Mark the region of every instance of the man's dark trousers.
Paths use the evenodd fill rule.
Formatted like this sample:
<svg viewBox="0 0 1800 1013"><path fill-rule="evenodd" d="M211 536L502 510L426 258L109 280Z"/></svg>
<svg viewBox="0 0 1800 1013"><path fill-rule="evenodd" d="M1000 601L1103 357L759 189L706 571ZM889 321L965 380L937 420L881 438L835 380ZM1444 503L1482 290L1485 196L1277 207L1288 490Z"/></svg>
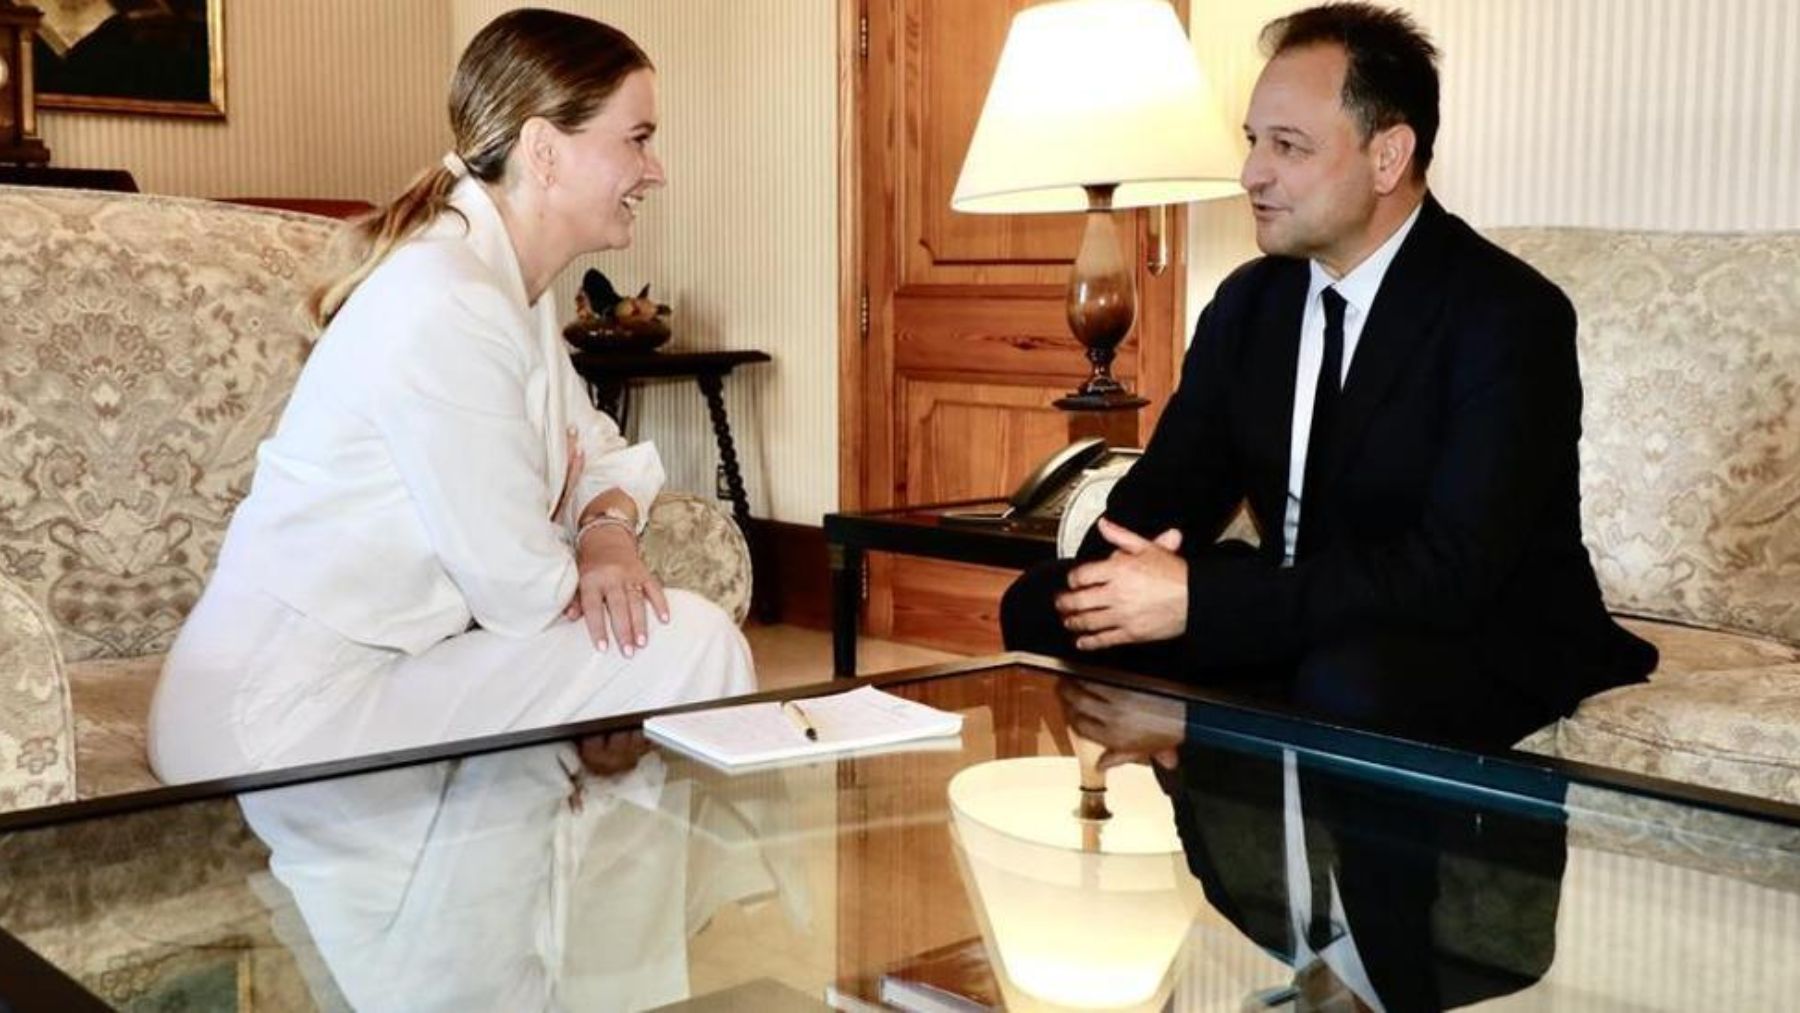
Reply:
<svg viewBox="0 0 1800 1013"><path fill-rule="evenodd" d="M1051 604L1053 595L1066 587L1067 571L1076 561L1068 560L1033 568L1011 586L1001 604L1005 647L1111 667L1216 689L1237 698L1295 709L1320 720L1409 738L1485 750L1503 749L1559 715L1484 673L1464 645L1448 639L1377 635L1316 648L1293 666L1278 663L1196 669L1188 663L1179 640L1131 645L1081 652L1073 646L1075 635L1064 629Z"/></svg>

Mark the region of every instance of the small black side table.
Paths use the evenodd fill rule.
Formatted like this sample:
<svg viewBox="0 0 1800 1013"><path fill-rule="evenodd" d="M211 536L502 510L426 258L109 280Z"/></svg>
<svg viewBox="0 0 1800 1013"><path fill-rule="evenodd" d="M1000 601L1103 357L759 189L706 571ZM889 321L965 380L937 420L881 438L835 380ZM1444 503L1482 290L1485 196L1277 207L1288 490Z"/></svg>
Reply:
<svg viewBox="0 0 1800 1013"><path fill-rule="evenodd" d="M832 578L833 677L854 677L865 550L873 550L1023 570L1056 557L1056 529L1054 521L1030 520L1017 524L1000 523L976 525L946 521L946 514L955 510L999 511L1005 500L975 500L854 513L831 513L824 516L823 526Z"/></svg>
<svg viewBox="0 0 1800 1013"><path fill-rule="evenodd" d="M693 352L647 352L625 353L572 351L571 363L588 385L596 407L612 416L623 431L628 419L630 382L644 379L693 377L706 400L735 518L752 550L757 569L769 574L766 548L752 533L746 494L734 441L731 434L722 391L724 377L737 366L772 361L769 354L755 350ZM778 598L766 593L758 607L758 618L767 624L778 621Z"/></svg>

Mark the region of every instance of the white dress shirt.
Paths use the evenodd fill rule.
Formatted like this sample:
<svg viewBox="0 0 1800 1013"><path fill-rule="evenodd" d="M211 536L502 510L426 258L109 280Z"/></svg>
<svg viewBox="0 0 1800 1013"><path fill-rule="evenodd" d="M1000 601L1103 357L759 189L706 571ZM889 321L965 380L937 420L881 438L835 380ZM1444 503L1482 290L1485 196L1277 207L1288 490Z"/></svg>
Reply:
<svg viewBox="0 0 1800 1013"><path fill-rule="evenodd" d="M451 194L454 209L396 250L353 292L313 349L275 434L261 445L252 489L232 520L219 566L354 641L416 653L476 622L505 636L530 636L557 619L578 584L572 540L574 515L594 496L616 486L633 498L643 519L665 476L652 444L629 445L611 419L595 410L566 353L550 299L529 303L515 252L496 206L476 180L464 179ZM564 486L570 425L586 450L586 465L559 516L551 516Z"/></svg>
<svg viewBox="0 0 1800 1013"><path fill-rule="evenodd" d="M1313 950L1306 936L1313 912L1311 871L1305 843L1304 817L1296 754L1293 749L1283 749L1283 832L1286 882L1288 886L1290 934L1294 944L1293 967L1298 972L1317 960L1325 961L1336 977L1375 1013L1384 1013L1385 1008L1374 989L1356 945L1338 887L1335 870L1329 874L1328 881L1331 890L1329 916L1334 926L1342 926L1344 930L1319 951Z"/></svg>
<svg viewBox="0 0 1800 1013"><path fill-rule="evenodd" d="M1341 388L1347 385L1353 359L1365 323L1389 266L1420 214L1417 207L1392 236L1341 279L1333 279L1317 260L1310 262L1310 280L1301 327L1291 430L1290 468L1284 523L1284 566L1292 566L1298 538L1305 469L1316 388L1323 360L1325 316L1320 293L1331 285L1345 301Z"/></svg>

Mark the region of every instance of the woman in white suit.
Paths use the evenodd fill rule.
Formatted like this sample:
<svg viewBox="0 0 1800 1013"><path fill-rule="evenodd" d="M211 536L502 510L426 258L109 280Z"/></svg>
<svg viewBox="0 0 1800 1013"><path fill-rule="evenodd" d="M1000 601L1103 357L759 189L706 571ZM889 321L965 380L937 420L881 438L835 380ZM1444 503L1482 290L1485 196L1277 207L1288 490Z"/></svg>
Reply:
<svg viewBox="0 0 1800 1013"><path fill-rule="evenodd" d="M453 150L389 206L355 227L352 266L317 290L308 308L323 328L275 434L260 447L253 487L233 518L213 577L168 656L150 717L151 764L166 782L189 781L587 718L754 689L748 649L729 617L698 596L661 588L640 559L636 538L664 476L653 445L628 445L612 421L593 409L562 345L547 288L576 255L629 245L638 203L665 181L651 142L657 123L654 73L646 55L621 32L583 17L525 9L504 15L479 32L461 58L450 91Z"/></svg>

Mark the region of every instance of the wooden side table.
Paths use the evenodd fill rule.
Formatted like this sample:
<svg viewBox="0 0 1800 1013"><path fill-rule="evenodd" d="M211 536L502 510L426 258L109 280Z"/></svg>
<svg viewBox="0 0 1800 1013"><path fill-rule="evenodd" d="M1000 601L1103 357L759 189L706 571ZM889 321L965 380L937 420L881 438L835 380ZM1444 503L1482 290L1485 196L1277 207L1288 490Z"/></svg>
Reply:
<svg viewBox="0 0 1800 1013"><path fill-rule="evenodd" d="M856 675L856 646L863 588L865 551L872 550L1023 570L1056 557L1056 524L1028 518L1021 522L972 525L945 521L949 511L1004 507L1005 500L975 500L854 513L829 513L824 518L823 525L832 577L833 676L842 678Z"/></svg>
<svg viewBox="0 0 1800 1013"><path fill-rule="evenodd" d="M692 377L706 401L735 518L751 548L755 568L767 574L768 554L766 544L752 533L746 493L723 397L723 379L738 366L772 361L769 354L756 350L695 352L647 352L627 353L572 351L571 362L588 385L596 407L612 416L623 431L629 416L629 385L635 380ZM764 594L757 608L758 618L767 624L779 621L777 595Z"/></svg>

